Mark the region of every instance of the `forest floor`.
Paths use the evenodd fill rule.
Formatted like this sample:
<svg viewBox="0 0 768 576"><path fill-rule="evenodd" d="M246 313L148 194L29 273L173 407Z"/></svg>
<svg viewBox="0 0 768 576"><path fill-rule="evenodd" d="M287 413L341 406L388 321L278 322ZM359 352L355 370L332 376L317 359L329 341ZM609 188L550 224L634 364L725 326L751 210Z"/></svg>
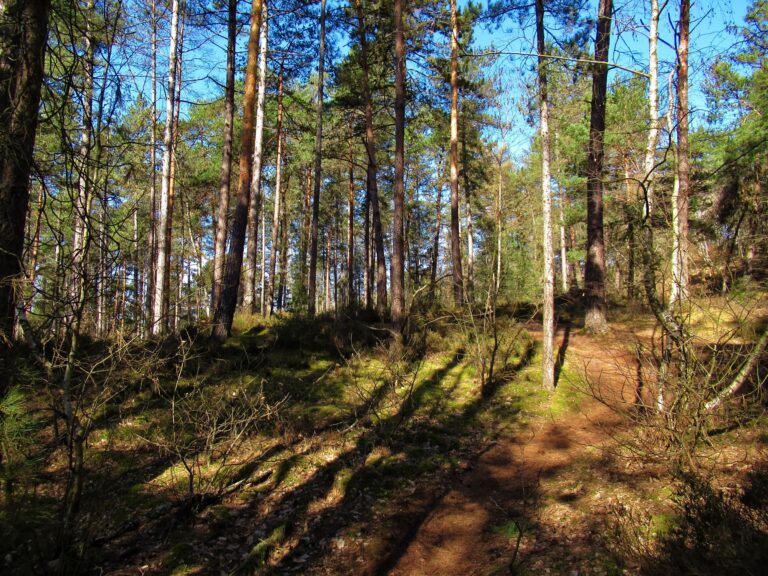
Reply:
<svg viewBox="0 0 768 576"><path fill-rule="evenodd" d="M637 378L648 381L640 362L655 334L653 318L629 310L623 318L615 314L609 335L589 336L564 313L557 334L557 388L553 394L541 390L540 325L519 314L500 315L499 371L492 387L481 393L472 343L480 334L451 316L432 318L419 353L406 360L367 326L355 321L282 319L266 324L257 319L241 321L237 335L222 348L213 349L192 333L120 360L123 368L110 374L110 386L84 395L82 414L89 424L84 486L75 545L81 551L70 571L86 574L185 574L448 575L538 574L605 575L641 573L658 536L670 535L680 514L679 484L661 460L651 458L659 446L643 446ZM59 541L50 521L66 487L66 449L50 450L35 478L34 492L6 503L0 548L7 573L45 573ZM709 439L710 470L724 488L742 486L756 465L768 460L768 425L761 412L746 423ZM38 443L54 448L55 425L40 428ZM94 357L105 352L94 343Z"/></svg>

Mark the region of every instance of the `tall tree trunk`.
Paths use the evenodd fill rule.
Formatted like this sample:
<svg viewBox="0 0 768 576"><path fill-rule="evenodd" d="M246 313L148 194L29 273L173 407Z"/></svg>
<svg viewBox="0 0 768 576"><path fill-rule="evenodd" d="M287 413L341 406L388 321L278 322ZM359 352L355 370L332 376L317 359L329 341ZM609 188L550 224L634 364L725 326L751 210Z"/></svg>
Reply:
<svg viewBox="0 0 768 576"><path fill-rule="evenodd" d="M372 310L372 280L373 276L372 272L371 251L371 235L370 214L371 210L370 203L370 197L367 188L364 203L364 268L365 310Z"/></svg>
<svg viewBox="0 0 768 576"><path fill-rule="evenodd" d="M180 13L183 9L185 0L173 0L169 57L168 81L166 100L166 123L164 133L163 167L161 187L160 210L155 235L157 244L156 261L156 273L152 306L152 319L149 333L154 336L162 335L165 331L165 321L163 313L168 301L167 286L169 247L166 241L170 220L172 147L173 139L173 127L175 112L175 89L177 77L177 44L180 22Z"/></svg>
<svg viewBox="0 0 768 576"><path fill-rule="evenodd" d="M229 0L228 11L228 33L225 99L225 117L223 150L219 194L214 236L214 252L213 275L211 298L211 309L215 311L220 301L226 244L231 175L233 127L234 119L235 65L237 30L237 0Z"/></svg>
<svg viewBox="0 0 768 576"><path fill-rule="evenodd" d="M395 169L392 259L392 296L391 319L396 330L402 330L405 316L404 249L404 159L406 78L405 45L403 29L403 0L394 0L395 56Z"/></svg>
<svg viewBox="0 0 768 576"><path fill-rule="evenodd" d="M660 15L658 0L651 0L651 15L649 31L649 127L644 164L645 195L643 205L643 211L645 215L651 215L653 211L654 200L653 193L655 177L654 170L656 158L656 147L658 139L659 129L658 88L658 27Z"/></svg>
<svg viewBox="0 0 768 576"><path fill-rule="evenodd" d="M569 289L568 280L568 258L567 260L568 247L566 237L566 232L564 206L566 191L561 185L559 188L559 213L560 221L559 225L561 272L561 286L563 293L567 293Z"/></svg>
<svg viewBox="0 0 768 576"><path fill-rule="evenodd" d="M142 326L142 336L146 334L152 323L154 288L156 284L157 262L157 241L156 232L158 227L157 214L156 170L157 116L157 21L156 0L152 0L151 27L151 45L152 49L151 66L151 101L151 129L150 152L150 183L148 249L146 271L146 282L144 322Z"/></svg>
<svg viewBox="0 0 768 576"><path fill-rule="evenodd" d="M280 269L278 297L278 310L284 310L286 306L287 280L288 258L288 234L287 201L281 203L280 262ZM286 189L289 189L289 177L286 182Z"/></svg>
<svg viewBox="0 0 768 576"><path fill-rule="evenodd" d="M499 154L498 181L495 208L496 247L495 291L498 293L501 286L502 260L502 238L503 234L501 217L502 207L503 175L503 154L504 150L502 149Z"/></svg>
<svg viewBox="0 0 768 576"><path fill-rule="evenodd" d="M273 312L276 281L275 275L278 250L278 241L282 185L282 171L284 140L282 131L283 109L283 93L284 71L283 64L281 61L278 84L277 123L276 130L277 146L273 213L271 237L270 267L266 313L269 317Z"/></svg>
<svg viewBox="0 0 768 576"><path fill-rule="evenodd" d="M325 12L326 0L320 0L320 26L318 76L318 89L316 107L316 129L314 155L314 184L312 210L310 259L308 286L308 316L314 316L315 309L317 274L318 240L319 210L322 164L322 144L323 128L322 124L324 96L324 68L325 46Z"/></svg>
<svg viewBox="0 0 768 576"><path fill-rule="evenodd" d="M305 186L303 202L301 236L299 251L299 288L302 298L305 298L308 286L308 259L311 240L311 226L312 212L311 207L313 190L312 165L308 165L306 171ZM308 303L302 300L302 304L308 306Z"/></svg>
<svg viewBox="0 0 768 576"><path fill-rule="evenodd" d="M224 341L230 334L234 316L240 282L252 177L255 130L254 122L256 98L257 63L259 49L258 45L262 14L262 0L252 0L252 6L243 105L243 124L239 162L240 166L238 194L232 228L230 248L226 261L226 267L221 300L214 317L213 337L219 341Z"/></svg>
<svg viewBox="0 0 768 576"><path fill-rule="evenodd" d="M354 172L354 161L352 141L353 133L352 121L350 116L349 122L348 139L348 215L347 242L347 303L349 309L354 310L357 306L355 288L354 230L355 191Z"/></svg>
<svg viewBox="0 0 768 576"><path fill-rule="evenodd" d="M628 302L633 302L635 295L634 287L635 281L635 252L636 248L635 227L635 218L633 206L637 193L633 193L629 157L629 153L624 153L623 162L625 181L626 199L624 212L627 229L627 268L626 272L627 298Z"/></svg>
<svg viewBox="0 0 768 576"><path fill-rule="evenodd" d="M543 305L543 336L542 383L545 390L555 390L554 360L554 261L551 216L551 197L549 111L546 68L544 28L544 11L543 0L536 0L536 21L538 64L538 77L540 104L540 120L542 167L543 244L544 270Z"/></svg>
<svg viewBox="0 0 768 576"><path fill-rule="evenodd" d="M373 117L373 101L369 78L369 64L367 35L362 4L362 0L355 0L355 4L358 23L358 33L360 44L361 85L365 108L367 165L367 191L371 210L376 271L376 290L377 294L376 309L379 316L383 318L386 312L387 304L387 278L383 234L381 220L377 176L378 169L376 157L376 142Z"/></svg>
<svg viewBox="0 0 768 576"><path fill-rule="evenodd" d="M262 316L266 314L266 209L262 209L261 214L261 227L262 231L261 242L261 248L260 252L261 256L260 265L260 313Z"/></svg>
<svg viewBox="0 0 768 576"><path fill-rule="evenodd" d="M468 154L466 140L466 118L463 114L461 123L462 173L464 186L466 219L467 253L466 284L467 297L471 302L473 298L474 282L474 265L475 261L474 238L474 226L471 200L472 192L470 184L468 164Z"/></svg>
<svg viewBox="0 0 768 576"><path fill-rule="evenodd" d="M605 273L606 269L603 224L603 186L602 179L604 152L604 140L609 47L613 0L600 0L599 4L593 73L593 78L587 175L587 257L585 275L586 306L585 325L586 330L591 333L604 333L608 328L606 317Z"/></svg>
<svg viewBox="0 0 768 576"><path fill-rule="evenodd" d="M670 299L671 304L683 301L688 298L689 282L688 209L689 204L690 186L688 98L688 56L689 46L690 0L680 0L679 39L677 53L677 176L678 184L677 193L673 199L673 233L674 237L673 258L673 272L672 293Z"/></svg>
<svg viewBox="0 0 768 576"><path fill-rule="evenodd" d="M2 132L0 139L0 397L2 399L12 373L10 362L10 350L18 293L14 284L22 279L22 260L25 226L29 201L30 176L44 69L44 53L46 46L50 0L6 0L0 3L0 124Z"/></svg>
<svg viewBox="0 0 768 576"><path fill-rule="evenodd" d="M80 138L80 144L76 168L78 172L78 185L74 205L74 214L72 248L71 275L69 283L68 305L73 307L66 312L67 325L71 325L74 317L75 309L79 300L78 291L81 284L80 277L87 277L87 263L86 238L89 232L88 225L90 216L92 197L91 151L92 145L93 119L94 48L90 20L94 7L94 1L90 0L86 5L85 31L83 40L84 48L82 101L83 105Z"/></svg>
<svg viewBox="0 0 768 576"><path fill-rule="evenodd" d="M438 158L436 164L438 168L437 181L437 193L435 210L436 214L436 219L431 254L430 285L429 294L430 292L430 302L434 301L437 278L437 271L439 255L440 239L440 235L442 220L442 196L443 184L440 172L440 167L442 166L443 158Z"/></svg>
<svg viewBox="0 0 768 576"><path fill-rule="evenodd" d="M268 37L268 12L267 2L263 1L262 18L259 41L259 79L257 101L256 121L252 180L251 185L251 197L249 205L247 239L247 252L249 264L247 268L243 300L244 308L252 313L256 312L256 271L258 267L258 250L259 216L263 203L263 196L261 183L262 169L264 112L266 84Z"/></svg>
<svg viewBox="0 0 768 576"><path fill-rule="evenodd" d="M457 13L456 0L450 0L451 20L451 50L450 73L451 95L450 122L450 176L451 198L451 248L453 271L453 285L454 303L456 307L462 307L464 298L463 289L463 277L461 247L460 242L458 164L458 37L459 33Z"/></svg>

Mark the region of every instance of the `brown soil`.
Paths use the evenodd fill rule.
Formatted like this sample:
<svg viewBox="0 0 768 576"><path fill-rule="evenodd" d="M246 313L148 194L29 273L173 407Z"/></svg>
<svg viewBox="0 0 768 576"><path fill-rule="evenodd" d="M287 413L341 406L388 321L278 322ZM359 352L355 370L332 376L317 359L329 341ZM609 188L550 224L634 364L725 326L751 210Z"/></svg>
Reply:
<svg viewBox="0 0 768 576"><path fill-rule="evenodd" d="M577 410L534 419L510 436L503 437L476 458L462 475L454 481L426 516L389 571L390 575L476 575L512 573L521 568L534 574L603 574L611 571L611 560L605 554L601 536L606 527L610 497L604 493L605 483L592 481L601 476L617 477L625 474L620 463L612 456L615 434L624 424L617 413L605 405L629 400L634 397L633 368L635 360L628 348L632 335L620 329L603 338L571 333L567 328L558 332L557 343L572 369L585 375L590 389L599 392L607 402L599 402L586 393ZM540 338L540 327L531 324L529 331Z"/></svg>

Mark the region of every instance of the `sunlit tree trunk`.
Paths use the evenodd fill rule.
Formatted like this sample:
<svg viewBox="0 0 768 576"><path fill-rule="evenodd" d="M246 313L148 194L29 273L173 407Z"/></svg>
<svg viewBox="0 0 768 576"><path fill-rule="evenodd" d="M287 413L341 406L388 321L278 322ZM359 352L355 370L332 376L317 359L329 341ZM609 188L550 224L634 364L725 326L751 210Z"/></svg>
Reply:
<svg viewBox="0 0 768 576"><path fill-rule="evenodd" d="M264 113L266 86L267 58L268 42L268 23L267 4L265 0L262 10L262 19L259 40L259 79L257 101L256 121L251 196L249 206L247 239L247 254L249 264L247 268L243 299L244 308L252 313L256 311L256 271L258 267L258 249L259 217L263 204L263 195L261 183L262 169ZM265 235L262 227L261 234Z"/></svg>
<svg viewBox="0 0 768 576"><path fill-rule="evenodd" d="M230 334L234 317L240 283L252 177L255 130L256 86L257 78L258 45L262 14L262 0L253 0L251 13L243 103L243 120L239 164L240 171L237 199L232 228L230 247L227 259L220 306L216 310L213 323L213 337L219 341L225 340Z"/></svg>
<svg viewBox="0 0 768 576"><path fill-rule="evenodd" d="M658 86L658 27L660 14L658 0L651 0L651 16L649 28L649 127L644 164L645 193L644 204L644 215L651 215L653 211L654 200L653 193L655 177L654 170L656 159L656 149L659 131Z"/></svg>
<svg viewBox="0 0 768 576"><path fill-rule="evenodd" d="M151 15L151 49L152 53L151 60L151 112L150 166L149 228L148 235L148 252L146 260L145 287L146 285L144 311L142 322L142 335L146 335L147 330L151 325L153 310L154 288L156 283L157 243L156 233L157 225L156 157L157 129L157 21L156 0L152 0Z"/></svg>
<svg viewBox="0 0 768 576"><path fill-rule="evenodd" d="M609 47L613 0L599 0L598 16L593 69L593 78L587 174L587 255L585 275L586 311L585 320L585 329L591 333L604 333L608 328L606 312L605 277L606 270L603 219L603 185L602 181L604 150L604 141Z"/></svg>
<svg viewBox="0 0 768 576"><path fill-rule="evenodd" d="M552 198L551 198L549 109L546 68L544 28L544 11L543 0L536 0L536 18L538 65L538 78L540 105L540 124L542 167L543 247L544 266L543 283L543 335L542 368L543 387L548 390L554 390L555 385L554 374L554 260L551 217Z"/></svg>
<svg viewBox="0 0 768 576"><path fill-rule="evenodd" d="M267 305L266 315L270 316L273 312L276 281L275 275L278 252L278 241L282 186L282 171L284 140L282 128L283 114L283 104L284 70L282 61L278 78L277 117L276 133L277 147L275 177L273 213L271 236L271 244L268 286Z"/></svg>
<svg viewBox="0 0 768 576"><path fill-rule="evenodd" d="M392 272L391 285L392 295L391 318L393 325L398 330L402 328L405 316L404 245L404 177L405 163L404 159L405 147L405 81L406 66L405 57L405 44L403 30L403 0L394 0L395 56L395 161L394 202L392 252Z"/></svg>
<svg viewBox="0 0 768 576"><path fill-rule="evenodd" d="M677 194L673 201L673 231L675 240L673 254L674 266L671 302L673 303L684 300L688 297L689 285L689 265L688 218L690 187L689 141L688 67L690 9L690 0L680 0L679 37L677 55L677 160L678 186Z"/></svg>
<svg viewBox="0 0 768 576"><path fill-rule="evenodd" d="M314 182L312 212L310 258L308 285L308 316L315 315L316 298L318 243L319 210L322 166L323 109L324 89L325 26L325 12L326 0L320 0L320 25L318 77L318 87L316 107L316 127L314 157Z"/></svg>
<svg viewBox="0 0 768 576"><path fill-rule="evenodd" d="M458 37L459 33L457 13L456 0L450 0L451 20L451 50L450 73L451 95L450 122L450 178L451 200L451 248L453 275L453 293L455 306L462 307L464 298L463 289L463 278L459 215L458 154Z"/></svg>
<svg viewBox="0 0 768 576"><path fill-rule="evenodd" d="M461 137L462 139L462 170L464 186L465 202L467 249L466 284L467 297L470 301L473 299L474 281L475 251L474 244L474 226L472 204L472 192L470 184L468 160L468 153L466 141L466 118L462 117Z"/></svg>
<svg viewBox="0 0 768 576"><path fill-rule="evenodd" d="M440 235L442 220L442 198L443 182L440 172L442 164L443 158L438 158L436 163L438 171L436 180L437 190L436 202L435 206L436 218L432 244L431 255L430 282L430 301L434 301L437 278L437 272L439 255L440 241Z"/></svg>
<svg viewBox="0 0 768 576"><path fill-rule="evenodd" d="M224 136L219 193L214 234L214 249L213 278L211 296L211 309L215 310L218 306L220 300L224 265L224 258L226 245L231 175L233 129L234 117L235 65L237 30L237 0L229 0L228 11L228 32L224 124Z"/></svg>
<svg viewBox="0 0 768 576"><path fill-rule="evenodd" d="M165 241L170 222L172 144L173 140L173 127L175 112L175 89L177 77L177 43L180 21L180 16L185 0L173 0L169 57L168 82L166 100L166 123L164 133L164 144L160 207L155 235L157 244L156 259L156 273L152 306L152 317L150 329L150 335L155 336L162 335L165 330L165 321L163 317L163 313L167 300L166 285L166 278L168 274L168 245Z"/></svg>

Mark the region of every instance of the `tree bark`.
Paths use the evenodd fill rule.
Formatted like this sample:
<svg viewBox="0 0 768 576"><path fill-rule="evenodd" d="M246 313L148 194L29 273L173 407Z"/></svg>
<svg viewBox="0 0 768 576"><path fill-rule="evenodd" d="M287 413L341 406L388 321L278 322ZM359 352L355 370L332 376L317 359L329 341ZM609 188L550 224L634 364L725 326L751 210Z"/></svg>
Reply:
<svg viewBox="0 0 768 576"><path fill-rule="evenodd" d="M604 152L604 139L608 67L607 63L610 40L610 32L613 0L600 0L599 4L593 73L593 78L587 175L587 257L585 275L586 310L585 323L586 330L591 333L604 333L608 328L606 317L605 272L605 245L603 227L603 188L602 179Z"/></svg>
<svg viewBox="0 0 768 576"><path fill-rule="evenodd" d="M451 198L451 248L453 272L453 284L454 306L462 307L464 298L462 260L460 240L458 166L458 39L459 31L457 13L456 0L450 0L451 20L451 50L450 73L451 95L450 122L450 176Z"/></svg>
<svg viewBox="0 0 768 576"><path fill-rule="evenodd" d="M368 160L366 176L368 198L370 203L376 272L376 311L381 318L385 317L387 305L387 278L383 234L381 220L377 177L378 169L376 155L376 143L373 114L373 102L369 76L370 65L368 51L367 35L362 0L355 0L355 5L358 24L358 34L360 43L361 89L363 94L366 129L366 137L365 141Z"/></svg>
<svg viewBox="0 0 768 576"><path fill-rule="evenodd" d="M403 0L394 0L395 56L395 162L394 199L392 259L392 273L391 284L392 296L391 319L394 327L398 332L402 329L405 317L404 248L404 182L405 118L406 78L405 45L403 29Z"/></svg>
<svg viewBox="0 0 768 576"><path fill-rule="evenodd" d="M350 310L354 310L357 306L355 288L354 229L355 194L354 171L354 161L352 141L353 133L352 121L350 117L349 121L348 144L348 215L347 242L347 283L348 299L347 303Z"/></svg>
<svg viewBox="0 0 768 576"><path fill-rule="evenodd" d="M277 122L276 129L277 147L274 194L273 217L272 221L270 258L266 315L271 317L274 307L274 299L276 283L276 266L278 251L278 239L280 219L282 171L284 139L282 131L283 109L284 67L281 61L278 83Z"/></svg>
<svg viewBox="0 0 768 576"><path fill-rule="evenodd" d="M536 20L538 63L537 67L540 104L540 120L542 167L543 244L544 269L543 304L543 336L542 383L546 390L555 390L554 360L554 261L551 216L551 198L549 109L547 85L544 28L544 11L543 0L536 0Z"/></svg>
<svg viewBox="0 0 768 576"><path fill-rule="evenodd" d="M229 0L228 9L228 32L225 98L225 113L224 137L219 194L214 236L214 252L213 275L211 298L211 309L215 310L218 306L220 301L226 244L231 176L233 130L234 118L235 65L237 30L237 0Z"/></svg>
<svg viewBox="0 0 768 576"><path fill-rule="evenodd" d="M688 212L690 190L689 135L688 74L689 30L690 20L690 0L680 0L679 39L677 53L677 176L678 186L677 193L673 199L673 231L674 237L672 294L669 302L673 304L684 301L688 297L689 281Z"/></svg>
<svg viewBox="0 0 768 576"><path fill-rule="evenodd" d="M259 217L263 204L263 196L261 183L262 169L263 141L264 112L265 102L268 40L268 6L264 0L262 11L262 19L259 40L259 79L257 101L256 121L252 178L251 185L251 196L249 204L247 240L247 253L249 264L247 268L243 299L244 308L252 313L256 312L257 303L256 294L256 271L258 267L258 249Z"/></svg>
<svg viewBox="0 0 768 576"><path fill-rule="evenodd" d="M440 234L442 219L442 195L443 183L439 171L442 164L443 158L439 158L436 163L438 168L437 181L437 193L435 210L436 212L436 219L431 254L430 285L429 294L430 292L430 302L434 301L437 278L437 272L440 242Z"/></svg>
<svg viewBox="0 0 768 576"><path fill-rule="evenodd" d="M232 327L240 282L252 177L255 130L254 122L256 98L256 81L262 11L262 0L252 0L252 6L243 105L243 124L239 164L240 168L238 194L232 228L230 248L227 258L221 301L214 317L213 337L219 341L223 341L229 336Z"/></svg>
<svg viewBox="0 0 768 576"><path fill-rule="evenodd" d="M44 62L50 6L50 0L6 0L0 7L0 124L3 134L0 144L0 399L7 389L12 373L10 351L18 293L15 283L23 279L22 264L25 224L29 201L29 186L44 68Z"/></svg>
<svg viewBox="0 0 768 576"><path fill-rule="evenodd" d="M315 310L317 275L318 241L319 210L322 164L323 111L324 91L325 26L325 14L326 0L320 0L320 36L319 40L318 89L316 107L316 128L314 158L314 182L312 212L310 258L308 285L308 306L307 310L310 317L314 316Z"/></svg>
<svg viewBox="0 0 768 576"><path fill-rule="evenodd" d="M153 310L154 290L156 284L157 240L156 235L157 225L156 157L157 129L157 23L156 0L152 0L151 27L151 45L152 49L151 78L151 91L152 95L151 110L150 170L150 183L148 248L146 277L145 306L144 321L141 334L146 335L147 330L151 327Z"/></svg>
<svg viewBox="0 0 768 576"><path fill-rule="evenodd" d="M170 217L169 208L171 193L171 170L174 114L175 110L175 88L177 76L177 43L180 21L179 15L183 7L185 0L173 0L169 57L169 65L166 101L166 122L164 134L163 169L161 187L160 210L155 235L157 244L156 261L156 273L152 306L152 318L150 328L150 335L155 336L162 335L165 330L164 309L167 302L166 283L168 254L166 254L168 247L165 241Z"/></svg>
<svg viewBox="0 0 768 576"><path fill-rule="evenodd" d="M651 0L651 16L649 30L649 129L644 162L644 172L645 190L643 208L644 214L649 215L653 213L654 198L653 193L655 177L654 171L656 158L656 147L658 139L659 129L658 90L658 27L660 15L658 0Z"/></svg>

